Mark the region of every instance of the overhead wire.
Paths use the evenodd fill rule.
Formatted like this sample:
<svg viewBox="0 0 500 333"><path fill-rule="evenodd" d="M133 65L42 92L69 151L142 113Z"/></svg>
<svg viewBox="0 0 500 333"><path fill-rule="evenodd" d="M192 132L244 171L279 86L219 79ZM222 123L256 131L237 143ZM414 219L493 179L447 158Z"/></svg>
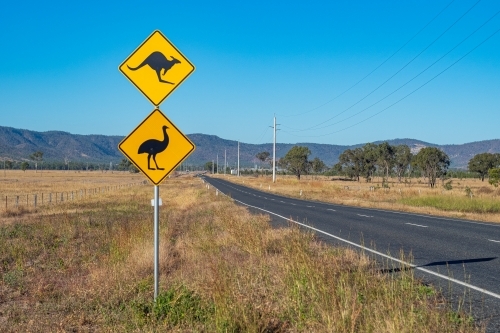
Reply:
<svg viewBox="0 0 500 333"><path fill-rule="evenodd" d="M285 117L289 117L300 116L311 112L321 108L332 102L340 97L349 91L367 78L386 63L392 58L408 44L414 39L438 17L453 3L456 1L453 0L436 15L423 27L413 36L405 43L386 59L366 75L354 84L335 97L320 105L310 110L300 113L290 115L286 115L278 114L280 116ZM480 0L477 2L482 1Z"/></svg>
<svg viewBox="0 0 500 333"><path fill-rule="evenodd" d="M314 128L314 130L318 130L330 127L343 122L352 118L362 113L376 105L391 96L421 75L453 51L478 31L499 14L500 14L500 9L492 16L452 48L416 75L402 85L374 103L369 106L350 116L334 123L321 127ZM306 130L297 130L294 132L304 131Z"/></svg>
<svg viewBox="0 0 500 333"><path fill-rule="evenodd" d="M339 113L332 117L328 119L310 127L303 129L294 129L298 132L301 131L305 131L309 130L316 129L320 126L332 120L351 109L360 103L388 82L398 74L415 60L437 41L445 34L454 26L478 4L483 0L478 0L463 14L456 20L447 28L436 38L415 56L408 62L378 86L369 93L353 104Z"/></svg>
<svg viewBox="0 0 500 333"><path fill-rule="evenodd" d="M338 133L356 126L380 114L390 108L399 103L419 90L435 79L448 70L475 50L499 32L500 32L500 28L499 28L489 36L465 54L443 70L433 77L409 93L392 104L383 109L376 113L354 124L336 131L320 135L309 135L305 136L297 135L289 132L283 131L289 134L300 137L322 137L333 134Z"/></svg>

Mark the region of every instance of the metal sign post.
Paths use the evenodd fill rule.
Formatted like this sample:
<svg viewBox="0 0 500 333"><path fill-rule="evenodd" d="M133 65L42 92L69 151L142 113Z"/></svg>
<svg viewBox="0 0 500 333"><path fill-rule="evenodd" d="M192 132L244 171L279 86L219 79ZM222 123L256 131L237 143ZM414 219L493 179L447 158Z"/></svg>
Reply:
<svg viewBox="0 0 500 333"><path fill-rule="evenodd" d="M154 301L156 301L158 295L159 285L158 281L159 277L159 186L155 184L154 189Z"/></svg>
<svg viewBox="0 0 500 333"><path fill-rule="evenodd" d="M119 70L137 87L152 104L156 106L155 110L140 124L119 144L118 148L154 185L154 197L153 201L154 211L154 302L158 298L159 286L159 207L161 203L159 196L159 184L187 158L195 149L194 145L159 109L160 104L195 70L194 66L160 31L156 30L119 66Z"/></svg>

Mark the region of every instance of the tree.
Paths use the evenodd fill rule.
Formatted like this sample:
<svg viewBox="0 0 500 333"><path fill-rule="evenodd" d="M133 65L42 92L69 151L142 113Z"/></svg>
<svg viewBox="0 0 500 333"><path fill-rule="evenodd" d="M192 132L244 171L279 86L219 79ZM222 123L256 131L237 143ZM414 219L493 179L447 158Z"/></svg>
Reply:
<svg viewBox="0 0 500 333"><path fill-rule="evenodd" d="M43 162L43 155L44 153L40 151L37 151L35 152L28 157L32 160L35 161L35 172L37 172L37 166L38 162Z"/></svg>
<svg viewBox="0 0 500 333"><path fill-rule="evenodd" d="M394 162L394 168L399 182L401 182L402 177L404 173L408 168L411 164L411 163L413 156L410 149L407 145L399 145L395 147Z"/></svg>
<svg viewBox="0 0 500 333"><path fill-rule="evenodd" d="M307 157L311 154L310 150L306 147L298 146L293 146L287 153L284 158L280 160L282 166L290 172L295 175L299 181L301 174L308 172L310 168L310 164Z"/></svg>
<svg viewBox="0 0 500 333"><path fill-rule="evenodd" d="M395 148L386 142L382 142L384 143L379 144L377 148L377 158L376 162L379 167L384 170L386 180L389 176L389 171L392 170L394 164Z"/></svg>
<svg viewBox="0 0 500 333"><path fill-rule="evenodd" d="M30 168L29 167L29 163L25 161L23 162L22 162L20 166L21 167L21 171L22 169L25 173L26 169Z"/></svg>
<svg viewBox="0 0 500 333"><path fill-rule="evenodd" d="M415 164L423 171L425 176L428 177L428 181L431 188L435 187L436 178L445 175L448 168L450 164L450 160L447 154L437 148L433 147L428 147L421 149L415 157Z"/></svg>
<svg viewBox="0 0 500 333"><path fill-rule="evenodd" d="M256 158L263 162L269 161L268 160L268 159L270 155L270 153L266 151L262 152L261 152L257 154L256 153Z"/></svg>
<svg viewBox="0 0 500 333"><path fill-rule="evenodd" d="M353 150L349 149L342 152L339 157L339 162L333 167L337 170L342 173L343 173L352 179L354 178L359 182L359 176L363 174L364 168L364 153L362 148L357 148Z"/></svg>
<svg viewBox="0 0 500 333"><path fill-rule="evenodd" d="M497 188L500 182L500 168L491 168L488 173L489 177L489 183Z"/></svg>
<svg viewBox="0 0 500 333"><path fill-rule="evenodd" d="M206 162L204 166L204 170L206 170L210 172L212 172L213 169L216 174L217 172L217 164L212 162L213 161L208 161L210 162Z"/></svg>
<svg viewBox="0 0 500 333"><path fill-rule="evenodd" d="M362 147L362 173L365 178L366 182L370 182L374 173L376 169L376 166L380 160L380 151L379 146L372 143L369 143Z"/></svg>
<svg viewBox="0 0 500 333"><path fill-rule="evenodd" d="M469 160L468 167L469 171L476 172L480 175L481 180L484 181L485 175L489 173L487 172L491 169L499 166L500 162L499 154L483 153L476 155Z"/></svg>
<svg viewBox="0 0 500 333"><path fill-rule="evenodd" d="M324 171L327 167L325 163L320 159L317 157L316 157L309 163L311 163L311 167L314 173L320 173Z"/></svg>
<svg viewBox="0 0 500 333"><path fill-rule="evenodd" d="M135 165L131 163L128 159L124 158L116 165L116 169L120 171L128 171L131 173L138 173L139 171L135 166Z"/></svg>
<svg viewBox="0 0 500 333"><path fill-rule="evenodd" d="M14 164L13 165L13 161L8 160L6 161L5 162L6 168L11 169L12 169Z"/></svg>

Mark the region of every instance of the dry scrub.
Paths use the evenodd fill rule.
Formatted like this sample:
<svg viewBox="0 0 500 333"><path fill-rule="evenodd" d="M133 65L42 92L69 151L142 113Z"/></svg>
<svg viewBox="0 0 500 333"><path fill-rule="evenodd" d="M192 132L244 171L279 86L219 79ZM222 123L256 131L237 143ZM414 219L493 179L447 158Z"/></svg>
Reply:
<svg viewBox="0 0 500 333"><path fill-rule="evenodd" d="M153 194L152 186L130 187L94 200L69 202L59 207L45 207L29 215L9 217L10 223L0 225L0 327L7 332L88 331L113 332L147 332L160 331L183 332L476 332L484 330L474 328L468 315L450 311L432 288L420 284L409 269L393 275L386 274L373 262L363 255L348 249L327 246L315 240L312 234L303 232L296 228L271 229L267 215L249 215L247 210L205 188L198 178L168 179L159 191L164 204L161 208L160 295L155 305L153 301L153 235L151 198Z"/></svg>

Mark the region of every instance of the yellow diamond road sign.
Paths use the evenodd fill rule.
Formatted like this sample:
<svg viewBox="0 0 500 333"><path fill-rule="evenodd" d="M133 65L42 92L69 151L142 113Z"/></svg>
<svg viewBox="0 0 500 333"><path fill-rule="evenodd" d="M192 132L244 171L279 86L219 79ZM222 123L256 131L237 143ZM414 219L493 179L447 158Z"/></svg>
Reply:
<svg viewBox="0 0 500 333"><path fill-rule="evenodd" d="M160 105L166 97L176 89L195 69L194 65L167 39L160 31L156 30L119 66L119 70L156 106Z"/></svg>
<svg viewBox="0 0 500 333"><path fill-rule="evenodd" d="M195 150L195 146L160 110L156 109L124 139L119 145L120 151L126 155L128 159L150 179L153 184L158 185L184 160Z"/></svg>

